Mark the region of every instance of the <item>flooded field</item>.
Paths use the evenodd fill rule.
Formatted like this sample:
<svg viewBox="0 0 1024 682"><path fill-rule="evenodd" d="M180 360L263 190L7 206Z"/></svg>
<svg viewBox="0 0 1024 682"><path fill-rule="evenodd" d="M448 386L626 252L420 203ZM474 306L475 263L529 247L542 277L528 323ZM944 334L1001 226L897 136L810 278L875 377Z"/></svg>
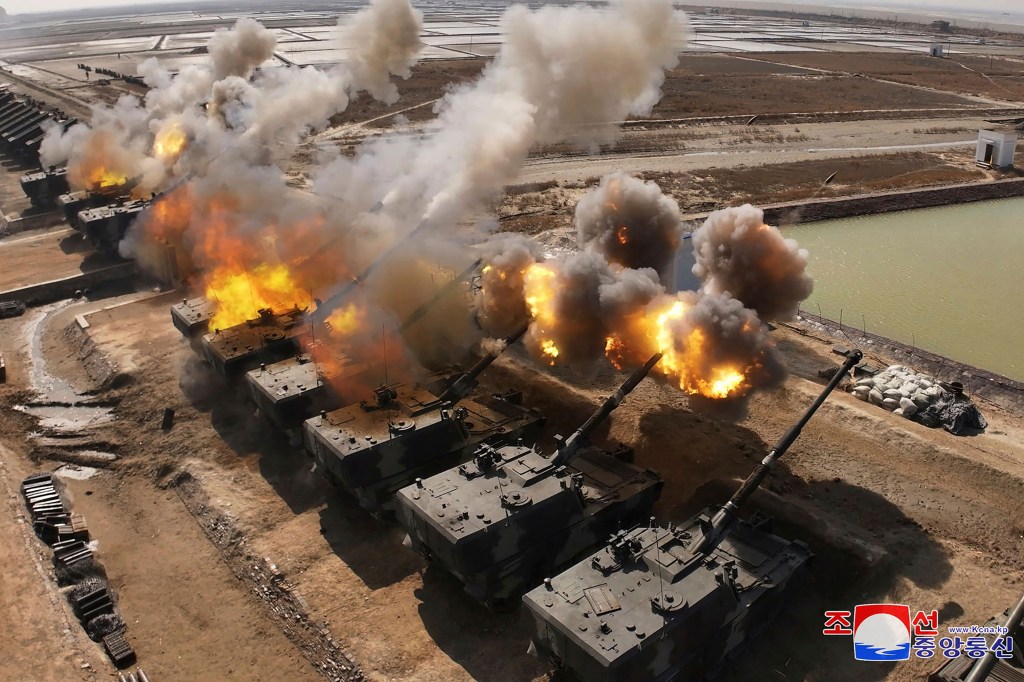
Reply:
<svg viewBox="0 0 1024 682"><path fill-rule="evenodd" d="M785 234L810 251L816 290L804 305L807 310L848 324L1019 380L1024 380L1024 353L1020 351L1019 336L1024 327L1024 280L1019 271L1024 246L1024 228L1019 220L1024 211L1024 197L820 222L785 228Z"/></svg>

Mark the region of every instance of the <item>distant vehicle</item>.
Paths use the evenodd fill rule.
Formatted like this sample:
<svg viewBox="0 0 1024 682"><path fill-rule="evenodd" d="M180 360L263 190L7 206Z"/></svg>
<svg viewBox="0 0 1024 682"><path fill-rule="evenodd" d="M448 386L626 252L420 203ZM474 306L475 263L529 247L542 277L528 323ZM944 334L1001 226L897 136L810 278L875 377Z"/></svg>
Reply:
<svg viewBox="0 0 1024 682"><path fill-rule="evenodd" d="M24 303L19 301L11 301L9 302L0 302L0 318L5 318L16 317L24 314L26 307Z"/></svg>

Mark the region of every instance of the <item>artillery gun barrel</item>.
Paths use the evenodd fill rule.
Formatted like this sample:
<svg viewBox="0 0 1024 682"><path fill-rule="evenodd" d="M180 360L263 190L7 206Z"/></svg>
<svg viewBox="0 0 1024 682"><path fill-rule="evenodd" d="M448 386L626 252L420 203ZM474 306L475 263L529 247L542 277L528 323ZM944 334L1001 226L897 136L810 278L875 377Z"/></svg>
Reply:
<svg viewBox="0 0 1024 682"><path fill-rule="evenodd" d="M557 466L565 465L582 451L594 429L610 415L630 392L645 378L650 371L660 360L663 354L659 352L652 356L643 366L638 369L606 400L600 406L561 446L552 459L552 465Z"/></svg>
<svg viewBox="0 0 1024 682"><path fill-rule="evenodd" d="M528 323L522 326L519 330L505 339L503 348L499 351L493 351L486 354L469 370L465 372L444 391L438 398L442 401L449 401L454 402L463 399L478 376L497 359L504 349L518 341L528 330Z"/></svg>
<svg viewBox="0 0 1024 682"><path fill-rule="evenodd" d="M970 671L964 682L981 682L986 679L994 666L996 661L995 651L989 650L982 659L978 661ZM1010 637L1019 628L1024 617L1024 597L1022 597L1013 610L1004 625L1007 633Z"/></svg>
<svg viewBox="0 0 1024 682"><path fill-rule="evenodd" d="M712 520L710 531L705 533L701 542L695 543L693 553L710 551L724 537L738 510L759 487L778 461L800 435L802 429L848 372L864 357L860 350L853 350L848 353L845 361L819 395L798 420L779 440L768 454L723 507L717 512Z"/></svg>
<svg viewBox="0 0 1024 682"><path fill-rule="evenodd" d="M411 313L399 327L398 331L403 332L424 317L435 304L447 296L450 292L454 290L464 281L472 275L483 261L483 259L478 259L457 276L445 284L427 301L421 305Z"/></svg>
<svg viewBox="0 0 1024 682"><path fill-rule="evenodd" d="M346 301L359 285L370 277L380 266L394 255L407 246L409 240L415 237L418 233L429 225L428 220L423 220L409 233L403 236L393 245L368 265L360 274L355 277L314 312L313 320L317 323L322 323L330 313Z"/></svg>

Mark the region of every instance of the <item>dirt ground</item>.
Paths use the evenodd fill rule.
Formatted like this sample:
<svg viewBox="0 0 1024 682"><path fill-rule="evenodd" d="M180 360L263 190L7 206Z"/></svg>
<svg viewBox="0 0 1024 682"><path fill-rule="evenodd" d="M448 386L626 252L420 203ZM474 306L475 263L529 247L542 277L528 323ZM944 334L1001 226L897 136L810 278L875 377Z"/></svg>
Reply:
<svg viewBox="0 0 1024 682"><path fill-rule="evenodd" d="M851 196L859 193L899 190L990 179L1004 174L983 171L958 153L903 152L877 157L859 157L817 160L749 166L705 168L690 172L652 171L636 173L637 177L656 183L688 213L701 213L729 205L748 203L760 205L820 197ZM502 231L535 234L550 230L570 230L573 224L573 207L583 195L599 182L599 176L579 181L554 181L509 188L496 210ZM822 184L833 172L836 177L827 185Z"/></svg>
<svg viewBox="0 0 1024 682"><path fill-rule="evenodd" d="M76 509L86 514L147 672L164 679L280 679L280 673L259 677L259 671L287 671L290 679L313 679L314 672L296 648L309 645L304 633L281 634L287 624L268 607L239 565L261 560L275 565L304 608L301 618L328 632L372 680L543 680L545 667L526 655L527 631L518 614L489 614L463 594L455 581L426 568L420 558L401 547L401 530L378 522L309 472L307 459L241 401L223 399L231 390L211 377L167 320L167 295L89 315L92 339L134 383L103 394L117 403L112 431L121 442L118 464L87 481L69 481ZM866 671L847 654L848 641L820 640L822 611L880 598L941 610L945 623L979 623L1015 599L1024 575L1018 566L1024 522L1015 502L1024 491L1024 421L989 404L982 407L992 426L985 435L961 440L905 421L840 393L833 396L810 424L756 503L780 518L782 533L807 539L818 557L792 608L723 680L749 680L768 665L790 680L915 680L927 667L916 663ZM671 388L648 380L618 410L606 437L635 445L638 462L658 470L667 482L656 512L662 520L678 520L725 494L749 470L817 392L816 370L833 364L826 344L781 328L775 334L794 374L784 388L755 399L749 418L735 426L689 413L685 399ZM512 356L488 372L487 387L518 388L550 417L547 435L573 428L620 377L607 370L592 376L539 370ZM189 515L197 507L216 512L233 539L223 546ZM61 644L55 630L29 644L41 653ZM176 409L176 425L167 433L157 427L163 407ZM25 425L5 423L4 440L15 443ZM17 371L4 399L19 400ZM56 343L47 351L50 358L75 351ZM11 453L20 473L37 466ZM94 646L85 642L83 658L96 661ZM4 321L9 336L16 336L17 321ZM181 486L182 470L195 485Z"/></svg>
<svg viewBox="0 0 1024 682"><path fill-rule="evenodd" d="M0 323L0 347L9 373L0 390L0 474L8 504L0 506L0 549L9 560L0 587L6 605L0 614L0 679L109 680L113 670L99 647L86 638L56 586L47 552L26 526L16 484L31 472L86 460L99 469L91 478L66 482L75 510L85 514L143 667L155 680L506 680L549 680L549 667L527 655L528 631L520 613L488 613L453 581L401 546L402 530L374 519L312 472L305 453L252 409L235 388L214 377L169 322L168 307L179 295L139 291L111 299L57 303ZM606 171L629 170L656 181L690 214L741 201L768 202L994 178L973 166L973 140L989 108L1024 98L1010 66L930 60L902 55L804 54L757 59L733 55L687 55L666 81L666 95L649 122L634 122L614 149L592 154L554 147L537 150L497 210L505 230L532 233L570 225L577 198ZM1024 548L1024 415L982 402L990 427L983 435L960 439L908 422L837 391L815 417L752 505L775 515L781 535L807 540L817 557L783 616L721 679L730 682L764 679L840 682L920 680L931 666L920 661L868 667L853 661L848 639L822 637L823 611L874 601L899 601L924 610L939 609L941 624L980 624L1018 599L1024 578L1019 559ZM730 425L693 413L678 390L646 379L617 412L598 442L617 440L635 446L637 462L658 470L667 482L655 511L662 522L681 520L728 495L821 389L816 371L837 364L826 340L783 326L772 333L793 374L782 388L756 397L746 420ZM549 418L541 444L576 427L621 378L608 368L594 373L540 370L513 350L484 374L484 389L518 389ZM418 65L394 107L359 99L320 138L350 145L391 126L412 127L432 116L432 103L451 85L475 77L487 60L469 59ZM31 283L89 260L65 232L46 232L0 240L0 284ZM111 412L112 421L73 433L52 433L18 410L41 384L65 384L60 402L50 385L40 388L59 409L70 402ZM810 113L807 122L740 125L716 117L773 113ZM5 167L0 203L18 200L9 178L20 169ZM165 407L176 410L172 429L158 426ZM89 329L67 332L76 315L87 315ZM97 92L76 89L74 97L101 98ZM95 449L114 457L96 461Z"/></svg>
<svg viewBox="0 0 1024 682"><path fill-rule="evenodd" d="M1024 79L1021 74L1023 64L1020 59L958 55L947 58L935 58L923 55L909 54L900 55L863 53L853 54L836 54L824 52L804 52L758 56L767 61L843 74L854 74L938 90L1019 102L1024 98Z"/></svg>

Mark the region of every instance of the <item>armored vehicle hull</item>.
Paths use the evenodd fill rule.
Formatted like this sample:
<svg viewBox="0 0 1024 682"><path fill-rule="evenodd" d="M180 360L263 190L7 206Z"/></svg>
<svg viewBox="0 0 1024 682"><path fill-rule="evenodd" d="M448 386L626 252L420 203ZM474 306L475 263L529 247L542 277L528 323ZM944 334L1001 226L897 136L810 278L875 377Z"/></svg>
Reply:
<svg viewBox="0 0 1024 682"><path fill-rule="evenodd" d="M66 167L61 167L29 174L22 176L20 183L24 192L34 205L48 205L54 203L57 197L69 191Z"/></svg>
<svg viewBox="0 0 1024 682"><path fill-rule="evenodd" d="M398 493L399 519L408 532L408 543L436 564L462 580L469 595L494 606L521 594L549 573L593 549L611 532L647 516L661 491L662 481L655 472L631 465L632 451L622 447L613 454L590 446L588 438L662 357L658 353L639 369L570 436L550 459L524 444L478 448L471 461L405 488Z"/></svg>
<svg viewBox="0 0 1024 682"><path fill-rule="evenodd" d="M352 380L368 371L367 363L354 361L346 355L331 353L320 347L315 347L309 352L246 372L246 381L250 394L258 409L280 428L287 430L299 427L312 415L337 409L344 404L343 397L335 386L346 379Z"/></svg>
<svg viewBox="0 0 1024 682"><path fill-rule="evenodd" d="M57 199L57 206L63 213L70 226L80 233L84 232L84 226L79 217L80 213L85 210L109 201L108 197L81 190L60 195Z"/></svg>
<svg viewBox="0 0 1024 682"><path fill-rule="evenodd" d="M399 491L399 520L409 533L410 546L464 582L466 591L479 601L498 604L517 597L555 571L579 559L615 531L647 519L662 489L662 480L654 471L642 469L622 460L632 454L625 448L612 453L593 448L557 471L532 448L517 445L489 449L487 470L482 472L474 461Z"/></svg>
<svg viewBox="0 0 1024 682"><path fill-rule="evenodd" d="M784 540L771 532L770 519L757 513L747 521L739 520L737 513L801 433L801 429L844 377L863 357L854 349L812 405L786 433L723 506L707 510L678 528L642 527L616 534L606 547L525 595L523 600L533 624L531 650L584 682L625 682L635 680L701 680L713 677L738 652L740 645L762 631L787 599L787 588L813 555L803 542Z"/></svg>
<svg viewBox="0 0 1024 682"><path fill-rule="evenodd" d="M78 219L82 226L82 232L93 244L99 251L112 255L118 255L118 245L130 225L150 204L150 200L129 200L95 208L85 209L79 213Z"/></svg>
<svg viewBox="0 0 1024 682"><path fill-rule="evenodd" d="M294 308L278 315L269 310L262 310L259 317L223 330L217 330L202 337L200 345L203 357L224 377L234 379L264 363L271 363L292 356L298 351L298 338L308 330L307 313L305 309Z"/></svg>
<svg viewBox="0 0 1024 682"><path fill-rule="evenodd" d="M928 676L928 682L1024 682L1024 653L1021 649L1022 637L1024 630L1024 597L1022 597L1014 608L1008 609L1001 614L990 619L983 627L986 633L1000 632L1003 634L991 634L977 635L984 637L988 652L980 659L971 658L964 655L947 660ZM994 652L997 637L1003 639L1001 657L997 657ZM1008 651L1006 645L1012 640Z"/></svg>
<svg viewBox="0 0 1024 682"><path fill-rule="evenodd" d="M364 508L373 511L392 509L394 493L419 478L430 476L460 462L482 443L497 443L536 436L544 422L541 414L520 404L521 396L515 393L464 398L455 404L442 400L422 386L397 387L391 397L372 405L364 403L353 405L307 420L303 426L304 441L318 468L331 480L356 497Z"/></svg>
<svg viewBox="0 0 1024 682"><path fill-rule="evenodd" d="M203 296L190 299L184 299L180 302L171 306L170 311L172 322L183 336L190 339L194 339L208 333L210 318L215 310L214 305Z"/></svg>
<svg viewBox="0 0 1024 682"><path fill-rule="evenodd" d="M537 655L556 661L561 669L586 682L631 682L635 680L701 680L716 670L743 642L755 636L785 603L788 587L812 556L803 542L789 542L771 533L763 516L736 525L732 533L683 582L677 579L686 569L684 551L711 518L710 511L678 529L638 528L623 534L610 546L588 557L569 570L526 594L523 600L533 624L532 648ZM726 577L730 566L737 574Z"/></svg>

